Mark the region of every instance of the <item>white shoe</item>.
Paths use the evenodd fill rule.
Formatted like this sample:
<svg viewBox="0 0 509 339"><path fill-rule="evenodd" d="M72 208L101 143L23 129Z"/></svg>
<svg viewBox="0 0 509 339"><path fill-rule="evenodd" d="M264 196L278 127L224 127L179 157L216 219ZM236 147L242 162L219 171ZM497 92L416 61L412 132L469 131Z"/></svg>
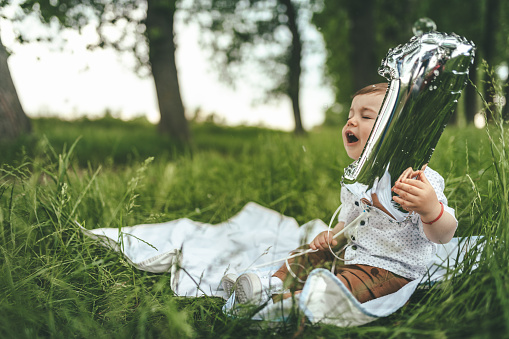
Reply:
<svg viewBox="0 0 509 339"><path fill-rule="evenodd" d="M238 277L238 275L233 273L227 273L221 280L221 285L223 289L226 293L227 297L230 297L233 292L235 288L236 280Z"/></svg>
<svg viewBox="0 0 509 339"><path fill-rule="evenodd" d="M254 273L244 273L236 280L235 297L237 303L245 304L247 303L260 305L274 294L283 293L283 283L279 278L267 276L263 276L261 277Z"/></svg>

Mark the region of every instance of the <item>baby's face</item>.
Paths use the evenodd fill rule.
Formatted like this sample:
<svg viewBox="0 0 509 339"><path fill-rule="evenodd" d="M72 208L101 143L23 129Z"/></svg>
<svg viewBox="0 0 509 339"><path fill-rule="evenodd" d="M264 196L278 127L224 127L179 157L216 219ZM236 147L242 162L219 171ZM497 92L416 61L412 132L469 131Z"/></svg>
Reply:
<svg viewBox="0 0 509 339"><path fill-rule="evenodd" d="M348 120L342 131L343 143L349 157L355 160L359 158L369 137L370 134L373 127L384 98L384 93L371 93L369 94L358 95L353 98L349 114Z"/></svg>

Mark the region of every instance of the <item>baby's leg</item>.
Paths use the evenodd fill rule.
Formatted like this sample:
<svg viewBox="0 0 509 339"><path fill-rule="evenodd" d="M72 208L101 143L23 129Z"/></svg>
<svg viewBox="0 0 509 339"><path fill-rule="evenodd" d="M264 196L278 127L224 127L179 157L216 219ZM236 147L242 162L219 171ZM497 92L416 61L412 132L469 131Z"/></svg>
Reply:
<svg viewBox="0 0 509 339"><path fill-rule="evenodd" d="M283 280L285 289L289 289L293 291L302 289L303 283L307 278L311 271L316 268L324 268L331 269L334 257L330 251L318 251L316 252L308 253L288 260L288 265L291 270L291 274L288 270L286 263L281 266L272 276ZM298 249L307 250L309 249L309 245L304 245ZM297 252L292 252L293 254Z"/></svg>
<svg viewBox="0 0 509 339"><path fill-rule="evenodd" d="M393 293L397 291L412 280L404 278L384 269L366 265L356 264L358 265L342 265L336 267L336 275L352 293L356 298L361 303Z"/></svg>

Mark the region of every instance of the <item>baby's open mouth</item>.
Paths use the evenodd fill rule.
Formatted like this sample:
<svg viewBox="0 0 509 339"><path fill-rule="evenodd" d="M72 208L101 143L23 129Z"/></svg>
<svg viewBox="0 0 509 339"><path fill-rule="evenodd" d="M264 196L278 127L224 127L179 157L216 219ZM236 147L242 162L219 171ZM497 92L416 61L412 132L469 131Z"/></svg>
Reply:
<svg viewBox="0 0 509 339"><path fill-rule="evenodd" d="M353 133L349 132L346 135L348 143L354 143L358 141L358 139Z"/></svg>

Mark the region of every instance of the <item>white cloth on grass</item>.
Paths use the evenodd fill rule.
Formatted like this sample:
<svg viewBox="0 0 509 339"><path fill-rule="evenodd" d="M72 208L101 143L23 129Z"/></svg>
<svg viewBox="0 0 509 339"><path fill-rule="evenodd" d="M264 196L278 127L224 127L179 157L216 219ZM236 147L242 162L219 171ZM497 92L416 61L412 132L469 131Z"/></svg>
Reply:
<svg viewBox="0 0 509 339"><path fill-rule="evenodd" d="M118 228L102 228L90 230L82 229L85 234L103 241L103 244L123 253L125 257L132 265L141 270L157 273L172 272L172 287L175 293L182 296L226 296L220 285L221 278L227 273L239 274L250 267L266 263L287 256L288 252L303 244L308 243L319 233L328 228L321 220L314 220L300 227L294 218L288 217L250 201L237 215L224 222L214 225L202 223L185 218L158 224L147 224L121 228L121 234Z"/></svg>
<svg viewBox="0 0 509 339"><path fill-rule="evenodd" d="M305 243L309 243L317 234L327 229L327 225L320 220L314 220L300 227L294 219L251 202L246 205L239 213L227 221L214 225L197 222L186 218L157 224L148 224L121 228L102 228L90 230L82 229L85 234L101 241L104 245L122 253L133 266L141 270L157 273L171 272L172 289L177 295L193 297L204 295L226 297L219 283L225 273L234 273L239 274L251 267L270 262L285 257L288 252ZM466 250L475 244L475 239L462 246L458 246L459 238L454 238L450 243L438 246L437 253L429 265L429 274L423 281L415 280L393 294L360 304L333 274L322 269L315 269L309 277L299 298L298 307L313 323L321 322L342 326L351 326L360 325L392 313L404 305L420 282L430 283L441 280L447 273L446 267L454 267L457 261L461 261ZM255 318L275 321L286 319L294 305L290 298L280 303L269 305L257 314ZM224 311L234 311L233 298L229 298ZM280 263L264 269L275 270Z"/></svg>

